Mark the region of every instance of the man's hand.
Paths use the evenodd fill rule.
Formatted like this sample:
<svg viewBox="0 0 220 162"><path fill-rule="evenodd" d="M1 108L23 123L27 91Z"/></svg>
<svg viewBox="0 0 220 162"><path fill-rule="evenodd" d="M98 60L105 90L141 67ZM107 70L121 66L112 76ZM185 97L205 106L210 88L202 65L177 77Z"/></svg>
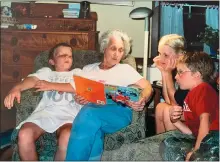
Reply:
<svg viewBox="0 0 220 162"><path fill-rule="evenodd" d="M178 121L181 117L182 113L183 115L183 110L181 106L172 106L169 111L170 117L171 122L174 123Z"/></svg>
<svg viewBox="0 0 220 162"><path fill-rule="evenodd" d="M16 98L18 103L20 103L21 91L20 89L12 89L6 97L5 96L4 103L5 107L8 107L6 108L11 109L13 107L15 98Z"/></svg>
<svg viewBox="0 0 220 162"><path fill-rule="evenodd" d="M35 89L36 87L36 92L43 91L47 91L54 90L53 85L53 83L43 80L39 80L39 82L38 80L34 87Z"/></svg>

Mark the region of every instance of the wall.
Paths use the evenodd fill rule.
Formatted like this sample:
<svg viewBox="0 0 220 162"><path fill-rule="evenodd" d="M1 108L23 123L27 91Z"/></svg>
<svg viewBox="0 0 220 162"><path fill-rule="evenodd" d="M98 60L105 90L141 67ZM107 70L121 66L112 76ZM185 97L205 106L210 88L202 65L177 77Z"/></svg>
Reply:
<svg viewBox="0 0 220 162"><path fill-rule="evenodd" d="M132 55L136 57L143 57L144 43L144 20L134 20L129 17L129 13L135 8L140 7L145 7L152 8L152 4L151 0L146 2L135 2L135 6L134 7L124 6L102 5L94 4L91 5L91 9L92 11L96 11L98 15L97 30L99 30L101 35L104 31L105 31L109 29L120 29L128 33L128 34L133 40L133 42Z"/></svg>

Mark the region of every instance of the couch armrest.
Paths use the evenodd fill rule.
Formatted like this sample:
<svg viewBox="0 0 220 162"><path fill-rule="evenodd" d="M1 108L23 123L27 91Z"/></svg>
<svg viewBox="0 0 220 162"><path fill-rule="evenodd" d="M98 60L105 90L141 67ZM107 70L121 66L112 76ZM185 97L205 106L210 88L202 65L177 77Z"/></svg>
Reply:
<svg viewBox="0 0 220 162"><path fill-rule="evenodd" d="M25 120L35 109L37 105L42 97L43 92L34 92L34 89L30 89L30 90L23 91L21 94L21 100L20 104L16 102L15 103L15 107L17 111L16 114L16 125L17 125L21 122Z"/></svg>

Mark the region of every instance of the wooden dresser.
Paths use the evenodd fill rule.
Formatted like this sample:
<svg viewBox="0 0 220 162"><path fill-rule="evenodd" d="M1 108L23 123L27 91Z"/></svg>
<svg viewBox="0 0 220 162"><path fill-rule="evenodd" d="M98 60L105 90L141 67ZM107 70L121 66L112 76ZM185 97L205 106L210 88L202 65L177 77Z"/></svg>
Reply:
<svg viewBox="0 0 220 162"><path fill-rule="evenodd" d="M12 3L12 8L16 8L16 6L20 5L26 8L28 12L24 15L14 15L19 23L20 24L33 24L37 25L37 29L33 30L28 30L24 29L20 30L16 29L2 29L1 32L1 108L3 116L6 117L6 114L11 112L5 108L4 109L3 103L4 99L8 92L16 83L20 82L22 78L26 77L33 69L33 65L35 57L42 51L50 49L58 43L62 42L66 42L70 44L74 49L93 50L97 49L98 32L96 30L97 15L95 12L91 12L91 18L89 19L66 18L62 18L62 9L68 8L68 4L62 4L20 3ZM3 129L1 125L2 130L15 127L15 112L12 116L8 117L11 121L13 117L14 118L13 122L6 126L8 127Z"/></svg>

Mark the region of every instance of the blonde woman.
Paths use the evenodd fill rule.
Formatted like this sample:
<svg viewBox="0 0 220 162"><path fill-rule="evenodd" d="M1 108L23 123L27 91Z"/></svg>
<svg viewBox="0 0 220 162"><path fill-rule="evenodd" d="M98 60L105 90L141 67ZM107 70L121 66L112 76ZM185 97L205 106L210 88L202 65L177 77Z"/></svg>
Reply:
<svg viewBox="0 0 220 162"><path fill-rule="evenodd" d="M175 85L174 77L173 73L175 73L176 63L177 59L182 55L185 53L185 41L183 37L179 35L175 34L170 34L162 37L159 42L158 51L159 55L153 59L156 66L160 71L162 76L163 93L163 97L165 101L166 102L160 103L158 104L156 108L156 118L155 116L156 124L156 133L158 134L167 131L176 129L176 128L172 123L170 120L169 114L169 110L172 105L178 105L182 106L183 103L182 103L188 91L186 90L179 90L181 89L176 90Z"/></svg>

